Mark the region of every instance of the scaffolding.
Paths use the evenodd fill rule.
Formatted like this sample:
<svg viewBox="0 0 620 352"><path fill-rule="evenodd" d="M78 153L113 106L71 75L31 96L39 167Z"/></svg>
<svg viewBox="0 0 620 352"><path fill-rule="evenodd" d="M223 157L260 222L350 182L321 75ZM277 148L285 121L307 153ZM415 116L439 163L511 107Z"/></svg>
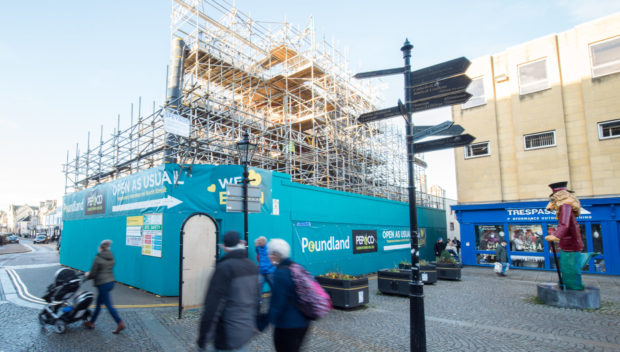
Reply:
<svg viewBox="0 0 620 352"><path fill-rule="evenodd" d="M404 128L398 124L382 122L359 124L355 119L362 113L376 110L378 91L368 82L354 80L348 68L347 55L332 43L316 38L312 18L307 26L299 28L287 23L260 22L249 17L225 1L205 0L174 0L172 5L171 28L173 47L168 83L169 91L168 102L144 117L140 101L136 120L132 114L130 127L121 131L119 121L112 137L104 141L102 128L100 140L92 146L89 135L86 150L82 151L76 146L75 157L68 156L63 169L66 175L65 192L80 190L167 162L174 162L182 165L203 164L236 164L235 144L246 130L258 147L250 165L289 174L294 182L407 202L407 176ZM171 113L189 120L189 137L183 137L170 133L164 129L165 115ZM416 184L425 191L424 161L416 158ZM174 45L181 49L175 55ZM179 61L177 73L174 62Z"/></svg>

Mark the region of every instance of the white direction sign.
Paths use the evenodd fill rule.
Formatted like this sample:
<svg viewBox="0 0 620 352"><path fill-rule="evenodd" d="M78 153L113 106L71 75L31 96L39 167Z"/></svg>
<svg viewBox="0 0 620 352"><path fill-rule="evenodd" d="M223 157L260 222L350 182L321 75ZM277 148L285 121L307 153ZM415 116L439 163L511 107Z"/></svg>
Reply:
<svg viewBox="0 0 620 352"><path fill-rule="evenodd" d="M190 129L190 120L179 115L169 111L165 111L163 119L164 121L164 131L170 133L184 137L189 139Z"/></svg>
<svg viewBox="0 0 620 352"><path fill-rule="evenodd" d="M116 212L132 210L139 209L153 208L166 207L171 208L183 202L171 196L167 197L163 198L144 201L131 203L116 205L112 207L112 212Z"/></svg>

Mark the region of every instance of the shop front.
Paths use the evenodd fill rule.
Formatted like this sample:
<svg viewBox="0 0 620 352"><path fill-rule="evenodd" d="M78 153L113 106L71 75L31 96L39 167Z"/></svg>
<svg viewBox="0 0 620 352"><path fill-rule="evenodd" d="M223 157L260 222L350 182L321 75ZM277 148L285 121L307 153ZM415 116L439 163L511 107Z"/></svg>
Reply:
<svg viewBox="0 0 620 352"><path fill-rule="evenodd" d="M461 228L461 234L463 265L473 265L490 266L496 261L495 250L502 240L506 240L511 268L546 270L555 270L555 262L552 248L544 238L555 231L557 227L556 213L545 210L546 201L524 202L466 205L456 205L451 207L456 212ZM583 272L620 275L620 198L590 198L580 199L582 207L581 214L577 219L579 225L584 246L583 252L595 252L600 254L590 260Z"/></svg>

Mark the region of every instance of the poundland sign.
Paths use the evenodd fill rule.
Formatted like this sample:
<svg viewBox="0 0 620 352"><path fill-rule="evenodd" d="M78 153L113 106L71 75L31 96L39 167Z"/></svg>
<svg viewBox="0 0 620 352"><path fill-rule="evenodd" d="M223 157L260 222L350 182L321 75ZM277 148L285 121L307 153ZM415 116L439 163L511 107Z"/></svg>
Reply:
<svg viewBox="0 0 620 352"><path fill-rule="evenodd" d="M316 252L335 251L347 249L350 249L350 240L348 237L343 240L336 240L334 236L330 236L328 240L309 240L306 237L302 237L301 241L302 249L302 253L306 253L306 250L311 253Z"/></svg>

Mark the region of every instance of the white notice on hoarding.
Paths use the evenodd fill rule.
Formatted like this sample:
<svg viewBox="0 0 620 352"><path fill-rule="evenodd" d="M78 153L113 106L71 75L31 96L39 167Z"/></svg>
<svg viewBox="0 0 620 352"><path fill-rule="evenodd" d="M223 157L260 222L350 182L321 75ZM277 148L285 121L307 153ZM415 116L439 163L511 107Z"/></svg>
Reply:
<svg viewBox="0 0 620 352"><path fill-rule="evenodd" d="M357 303L363 303L364 301L364 292L363 290L358 292L358 300L359 302Z"/></svg>
<svg viewBox="0 0 620 352"><path fill-rule="evenodd" d="M272 215L279 215L279 199L274 199L272 200L273 210Z"/></svg>
<svg viewBox="0 0 620 352"><path fill-rule="evenodd" d="M142 244L141 229L143 228L140 226L127 226L126 229L126 245L129 246L136 246L140 247Z"/></svg>
<svg viewBox="0 0 620 352"><path fill-rule="evenodd" d="M187 138L189 137L190 129L190 123L189 119L188 119L169 111L165 111L164 114L164 131L170 133L181 136Z"/></svg>

